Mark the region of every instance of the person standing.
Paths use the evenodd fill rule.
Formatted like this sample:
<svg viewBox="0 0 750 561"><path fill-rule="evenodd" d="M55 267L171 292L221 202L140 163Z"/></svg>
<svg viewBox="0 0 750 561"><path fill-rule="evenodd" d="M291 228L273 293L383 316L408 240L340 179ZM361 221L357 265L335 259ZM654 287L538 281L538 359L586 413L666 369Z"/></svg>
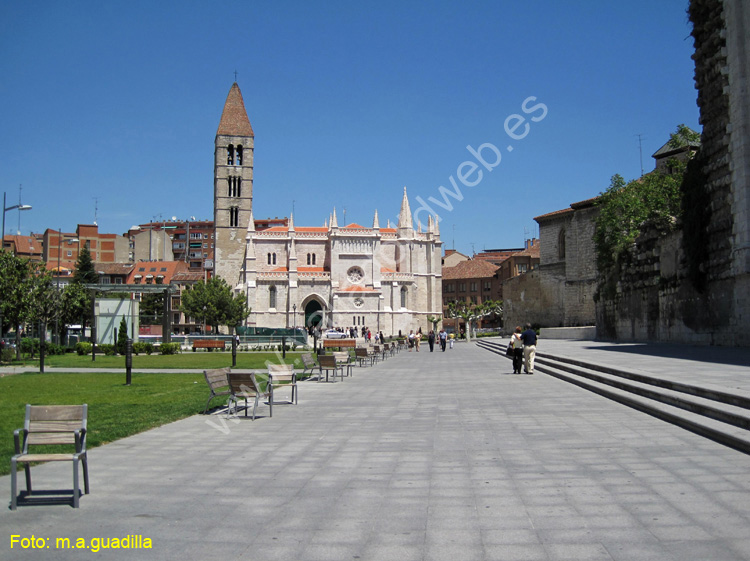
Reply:
<svg viewBox="0 0 750 561"><path fill-rule="evenodd" d="M450 349L453 349L454 342L455 336L452 332L449 337L449 341Z"/></svg>
<svg viewBox="0 0 750 561"><path fill-rule="evenodd" d="M413 330L410 330L410 332L408 336L408 342L409 352L412 352L412 348L414 347L415 343L415 336Z"/></svg>
<svg viewBox="0 0 750 561"><path fill-rule="evenodd" d="M526 330L520 336L523 343L524 363L524 370L526 374L533 374L534 370L534 363L537 341L537 334L532 328L530 322L525 325Z"/></svg>
<svg viewBox="0 0 750 561"><path fill-rule="evenodd" d="M420 327L415 335L415 342L416 352L419 352L420 348L420 344L422 336L422 332Z"/></svg>
<svg viewBox="0 0 750 561"><path fill-rule="evenodd" d="M524 357L523 342L521 338L522 329L521 326L517 326L513 334L512 333L510 344L513 352L512 356L513 370L513 374L520 374Z"/></svg>
<svg viewBox="0 0 750 561"><path fill-rule="evenodd" d="M430 330L428 336L428 341L430 352L433 352L434 348L435 338L435 334L433 330Z"/></svg>
<svg viewBox="0 0 750 561"><path fill-rule="evenodd" d="M445 330L441 329L439 333L439 339L442 352L445 352L446 348L447 338L447 334Z"/></svg>

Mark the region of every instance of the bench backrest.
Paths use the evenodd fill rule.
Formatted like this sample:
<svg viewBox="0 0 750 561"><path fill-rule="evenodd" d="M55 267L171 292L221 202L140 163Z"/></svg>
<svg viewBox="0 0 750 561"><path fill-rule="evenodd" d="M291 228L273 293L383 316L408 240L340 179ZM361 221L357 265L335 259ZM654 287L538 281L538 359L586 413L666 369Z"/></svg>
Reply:
<svg viewBox="0 0 750 561"><path fill-rule="evenodd" d="M87 404L79 405L58 405L34 406L27 404L24 429L29 433L25 445L72 444L76 443L75 432L81 430L85 433L87 421Z"/></svg>
<svg viewBox="0 0 750 561"><path fill-rule="evenodd" d="M201 339L193 341L193 346L200 348L225 348L225 340L206 340Z"/></svg>
<svg viewBox="0 0 750 561"><path fill-rule="evenodd" d="M336 360L335 356L331 355L320 355L318 358L320 368L336 368Z"/></svg>
<svg viewBox="0 0 750 561"><path fill-rule="evenodd" d="M211 390L214 390L228 386L227 374L229 370L228 368L223 368L219 369L205 370L204 375L207 383Z"/></svg>
<svg viewBox="0 0 750 561"><path fill-rule="evenodd" d="M239 398L254 397L257 395L267 395L260 390L260 386L257 381L253 372L230 372L227 375L231 394Z"/></svg>
<svg viewBox="0 0 750 561"><path fill-rule="evenodd" d="M305 368L309 368L313 366L315 366L315 361L313 358L311 353L303 353L301 356L302 361Z"/></svg>
<svg viewBox="0 0 750 561"><path fill-rule="evenodd" d="M323 344L324 348L335 347L350 347L354 348L356 345L356 339L324 339Z"/></svg>
<svg viewBox="0 0 750 561"><path fill-rule="evenodd" d="M364 358L368 358L368 352L366 348L361 347L357 347L356 349L355 347L355 356L358 357Z"/></svg>
<svg viewBox="0 0 750 561"><path fill-rule="evenodd" d="M285 382L292 381L295 376L293 365L285 364L268 364L268 373L273 382Z"/></svg>

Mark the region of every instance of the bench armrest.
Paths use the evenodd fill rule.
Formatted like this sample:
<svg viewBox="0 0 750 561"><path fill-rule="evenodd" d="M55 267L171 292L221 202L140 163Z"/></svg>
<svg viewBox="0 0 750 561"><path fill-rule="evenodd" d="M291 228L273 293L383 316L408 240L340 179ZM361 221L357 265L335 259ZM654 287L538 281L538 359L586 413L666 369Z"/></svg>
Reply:
<svg viewBox="0 0 750 561"><path fill-rule="evenodd" d="M82 428L74 431L75 443L75 447L76 453L81 453L86 451L86 428Z"/></svg>
<svg viewBox="0 0 750 561"><path fill-rule="evenodd" d="M15 454L26 453L26 444L28 433L25 428L21 428L14 431L14 438ZM21 441L21 434L23 440L23 444Z"/></svg>

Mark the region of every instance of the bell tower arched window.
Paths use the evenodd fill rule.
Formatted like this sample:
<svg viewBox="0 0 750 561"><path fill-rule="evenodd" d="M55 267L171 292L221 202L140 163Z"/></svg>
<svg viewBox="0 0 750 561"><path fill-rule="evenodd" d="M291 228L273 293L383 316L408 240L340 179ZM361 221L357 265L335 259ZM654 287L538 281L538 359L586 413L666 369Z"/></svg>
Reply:
<svg viewBox="0 0 750 561"><path fill-rule="evenodd" d="M235 153L234 145L230 144L227 148L227 165L233 165L234 161Z"/></svg>
<svg viewBox="0 0 750 561"><path fill-rule="evenodd" d="M401 300L401 308L406 308L407 306L407 295L408 291L406 287L402 287L400 292Z"/></svg>
<svg viewBox="0 0 750 561"><path fill-rule="evenodd" d="M229 211L230 213L230 227L238 227L239 225L239 208L237 207L230 207Z"/></svg>
<svg viewBox="0 0 750 561"><path fill-rule="evenodd" d="M271 308L275 309L276 307L276 301L277 291L275 286L271 286L269 289L269 308Z"/></svg>
<svg viewBox="0 0 750 561"><path fill-rule="evenodd" d="M239 166L243 165L243 147L239 144L236 148L236 157L235 164Z"/></svg>

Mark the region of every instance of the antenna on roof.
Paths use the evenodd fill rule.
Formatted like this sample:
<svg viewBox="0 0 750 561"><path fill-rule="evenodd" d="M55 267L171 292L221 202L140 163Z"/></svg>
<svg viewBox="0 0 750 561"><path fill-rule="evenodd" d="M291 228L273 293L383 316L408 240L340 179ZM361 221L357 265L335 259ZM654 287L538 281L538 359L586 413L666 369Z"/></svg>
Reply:
<svg viewBox="0 0 750 561"><path fill-rule="evenodd" d="M234 72L234 81L236 84L237 80L237 74L238 74L236 70Z"/></svg>
<svg viewBox="0 0 750 561"><path fill-rule="evenodd" d="M94 220L93 224L96 225L98 225L98 197L93 197L93 198L95 202L95 207Z"/></svg>
<svg viewBox="0 0 750 561"><path fill-rule="evenodd" d="M638 137L639 145L640 164L641 174L641 178L644 174L643 164L642 151L642 139L643 135L641 134L634 135Z"/></svg>

